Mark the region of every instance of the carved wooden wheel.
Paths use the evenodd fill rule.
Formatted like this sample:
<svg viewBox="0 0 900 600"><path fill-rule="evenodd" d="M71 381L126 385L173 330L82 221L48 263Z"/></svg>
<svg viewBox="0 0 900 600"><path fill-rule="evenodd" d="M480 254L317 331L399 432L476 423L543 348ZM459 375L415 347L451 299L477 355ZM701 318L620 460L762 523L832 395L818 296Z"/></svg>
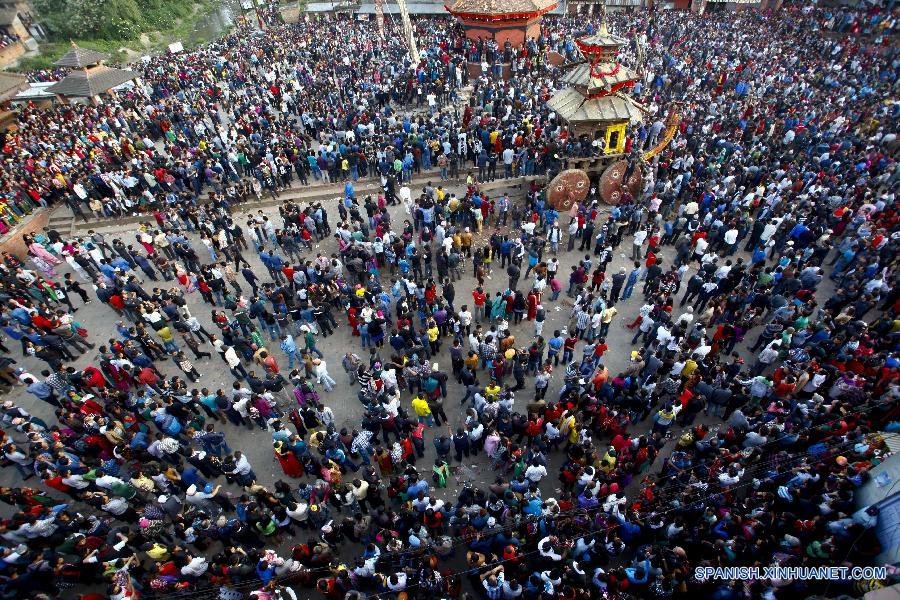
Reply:
<svg viewBox="0 0 900 600"><path fill-rule="evenodd" d="M588 195L590 188L590 180L586 173L579 169L569 169L560 173L551 181L548 192L548 200L552 206L562 213L567 211L575 204L584 200Z"/></svg>
<svg viewBox="0 0 900 600"><path fill-rule="evenodd" d="M632 196L636 196L640 191L642 182L641 165L636 165L627 182L623 182L628 164L627 160L623 159L610 165L604 172L600 179L599 192L601 199L607 203L615 206L621 202L623 192L628 191Z"/></svg>

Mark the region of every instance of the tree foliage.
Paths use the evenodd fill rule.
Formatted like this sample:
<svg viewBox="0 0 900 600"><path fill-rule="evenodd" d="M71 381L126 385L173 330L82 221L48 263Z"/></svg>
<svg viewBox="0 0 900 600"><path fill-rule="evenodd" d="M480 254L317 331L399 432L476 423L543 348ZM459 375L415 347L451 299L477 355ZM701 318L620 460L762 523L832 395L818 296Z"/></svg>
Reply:
<svg viewBox="0 0 900 600"><path fill-rule="evenodd" d="M134 40L143 32L164 30L173 26L178 19L190 14L193 4L191 0L33 0L33 4L41 16L52 38L58 41L66 41L72 39L121 40Z"/></svg>

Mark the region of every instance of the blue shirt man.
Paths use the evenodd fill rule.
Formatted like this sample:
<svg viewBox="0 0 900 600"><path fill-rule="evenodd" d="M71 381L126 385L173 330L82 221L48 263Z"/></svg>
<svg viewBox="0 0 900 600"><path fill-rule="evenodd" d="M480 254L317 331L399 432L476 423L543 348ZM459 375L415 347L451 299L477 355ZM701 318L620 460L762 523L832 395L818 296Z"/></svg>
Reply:
<svg viewBox="0 0 900 600"><path fill-rule="evenodd" d="M53 392L52 388L47 384L45 382L30 380L32 382L27 384L26 391L27 391L39 399L44 401L48 401L51 399Z"/></svg>

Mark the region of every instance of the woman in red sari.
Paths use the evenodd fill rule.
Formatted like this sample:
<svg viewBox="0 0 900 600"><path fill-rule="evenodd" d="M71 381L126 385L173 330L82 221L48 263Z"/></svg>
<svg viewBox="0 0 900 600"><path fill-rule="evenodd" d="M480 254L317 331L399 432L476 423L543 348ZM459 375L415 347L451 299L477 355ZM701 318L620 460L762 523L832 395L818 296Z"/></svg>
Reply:
<svg viewBox="0 0 900 600"><path fill-rule="evenodd" d="M539 304L539 295L536 290L532 289L529 293L527 297L527 314L526 319L530 321L534 320L536 316L537 305Z"/></svg>
<svg viewBox="0 0 900 600"><path fill-rule="evenodd" d="M357 310L354 308L350 308L348 311L348 323L352 329L352 336L358 336L360 335L358 327L359 323L357 316Z"/></svg>
<svg viewBox="0 0 900 600"><path fill-rule="evenodd" d="M285 475L289 477L298 478L304 473L303 468L293 451L287 448L281 440L275 442L274 447L275 456L280 464Z"/></svg>

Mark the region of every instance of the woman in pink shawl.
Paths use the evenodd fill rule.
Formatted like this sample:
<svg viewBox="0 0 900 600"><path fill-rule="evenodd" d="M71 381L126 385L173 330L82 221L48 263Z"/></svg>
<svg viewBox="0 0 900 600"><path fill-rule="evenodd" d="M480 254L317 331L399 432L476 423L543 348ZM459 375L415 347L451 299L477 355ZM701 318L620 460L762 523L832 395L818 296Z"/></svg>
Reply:
<svg viewBox="0 0 900 600"><path fill-rule="evenodd" d="M28 243L27 247L30 260L39 271L47 277L55 277L56 273L54 267L63 261L52 254L40 243L31 239L30 244L27 236L24 241Z"/></svg>
<svg viewBox="0 0 900 600"><path fill-rule="evenodd" d="M47 263L54 266L60 264L62 260L48 251L44 246L36 241L33 241L28 247L29 252L34 256L35 256Z"/></svg>

